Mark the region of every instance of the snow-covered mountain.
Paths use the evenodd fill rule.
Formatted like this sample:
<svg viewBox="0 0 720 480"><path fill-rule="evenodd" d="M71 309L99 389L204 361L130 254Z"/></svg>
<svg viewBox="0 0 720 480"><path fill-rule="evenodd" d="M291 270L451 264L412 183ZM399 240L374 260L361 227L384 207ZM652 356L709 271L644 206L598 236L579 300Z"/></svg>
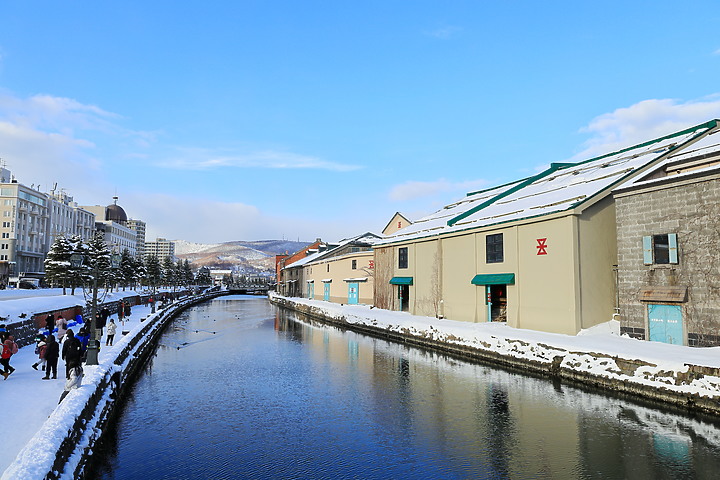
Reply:
<svg viewBox="0 0 720 480"><path fill-rule="evenodd" d="M267 271L274 271L275 261L275 254L293 253L307 246L310 242L301 242L282 240L245 241L235 241L217 244L204 244L189 242L182 240L173 240L175 244L175 255L179 258L189 260L194 268L205 267L217 269L230 269L245 273L253 273Z"/></svg>

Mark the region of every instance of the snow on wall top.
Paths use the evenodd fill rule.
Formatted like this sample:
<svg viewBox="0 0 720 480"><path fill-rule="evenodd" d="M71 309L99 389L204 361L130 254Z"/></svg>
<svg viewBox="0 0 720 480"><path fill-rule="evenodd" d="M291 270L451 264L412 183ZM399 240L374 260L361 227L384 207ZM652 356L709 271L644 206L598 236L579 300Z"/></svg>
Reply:
<svg viewBox="0 0 720 480"><path fill-rule="evenodd" d="M577 163L554 163L546 170L534 176L490 189L471 193L465 197L424 218L376 243L382 245L428 237L555 213L575 208L602 192L610 192L609 188L618 185L645 166L661 158L671 151L680 148L690 141L701 137L718 126L714 120L705 124L619 151Z"/></svg>

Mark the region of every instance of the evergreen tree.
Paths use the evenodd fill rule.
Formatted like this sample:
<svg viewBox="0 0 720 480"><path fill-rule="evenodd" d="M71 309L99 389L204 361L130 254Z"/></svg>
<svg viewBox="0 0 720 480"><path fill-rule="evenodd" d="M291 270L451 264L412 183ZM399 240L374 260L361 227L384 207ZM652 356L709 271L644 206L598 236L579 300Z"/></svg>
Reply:
<svg viewBox="0 0 720 480"><path fill-rule="evenodd" d="M162 272L164 284L167 286L176 286L176 268L175 264L170 256L166 256L163 261L162 266Z"/></svg>
<svg viewBox="0 0 720 480"><path fill-rule="evenodd" d="M66 289L70 279L71 271L71 256L73 253L73 245L62 235L56 238L47 255L44 263L46 279L51 285L62 285L63 291L63 295L66 295Z"/></svg>
<svg viewBox="0 0 720 480"><path fill-rule="evenodd" d="M137 258L133 258L134 269L133 282L133 287L142 284L146 281L147 277L147 270L145 264L141 260Z"/></svg>
<svg viewBox="0 0 720 480"><path fill-rule="evenodd" d="M154 291L162 282L163 274L162 268L159 260L156 255L149 255L146 259L145 265L146 273L146 277L148 284Z"/></svg>
<svg viewBox="0 0 720 480"><path fill-rule="evenodd" d="M206 267L201 267L199 270L194 282L198 285L212 285L212 278L210 274L210 270Z"/></svg>
<svg viewBox="0 0 720 480"><path fill-rule="evenodd" d="M121 255L119 271L120 283L122 285L123 291L130 285L134 284L135 280L136 261L130 254L129 250L127 248L123 250Z"/></svg>
<svg viewBox="0 0 720 480"><path fill-rule="evenodd" d="M82 259L82 263L78 266L70 266L67 277L71 288L71 295L75 295L75 289L81 286L85 283L87 276L87 272L89 269L86 259L88 252L88 245L82 241L81 237L77 235L74 235L68 240L72 248L72 253L80 255Z"/></svg>
<svg viewBox="0 0 720 480"><path fill-rule="evenodd" d="M104 240L103 233L97 232L87 244L87 254L85 262L88 268L86 272L88 282L92 282L97 279L97 286L107 286L111 285L114 278L113 272L111 270L111 253L107 245Z"/></svg>
<svg viewBox="0 0 720 480"><path fill-rule="evenodd" d="M190 263L186 258L183 263L182 269L183 285L188 286L193 283L194 277Z"/></svg>

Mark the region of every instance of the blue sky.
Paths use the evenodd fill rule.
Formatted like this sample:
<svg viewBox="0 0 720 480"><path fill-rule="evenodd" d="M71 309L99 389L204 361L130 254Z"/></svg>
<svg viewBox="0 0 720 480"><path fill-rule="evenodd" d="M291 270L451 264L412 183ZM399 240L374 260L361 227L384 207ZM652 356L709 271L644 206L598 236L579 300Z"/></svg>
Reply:
<svg viewBox="0 0 720 480"><path fill-rule="evenodd" d="M333 240L383 228L396 210L416 219L474 190L527 176L550 162L580 160L720 117L720 13L715 2L697 1L685 7L670 1L606 2L503 2L455 1L282 2L276 1L150 2L6 1L0 4L0 157L22 183L63 188L82 205L109 204L116 193L129 216L148 222L148 235L207 243L254 239Z"/></svg>

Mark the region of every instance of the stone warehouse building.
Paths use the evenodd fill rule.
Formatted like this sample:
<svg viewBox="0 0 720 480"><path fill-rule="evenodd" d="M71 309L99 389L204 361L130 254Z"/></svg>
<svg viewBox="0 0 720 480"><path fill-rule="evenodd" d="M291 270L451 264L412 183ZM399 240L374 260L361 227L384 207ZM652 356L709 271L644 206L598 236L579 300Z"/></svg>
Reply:
<svg viewBox="0 0 720 480"><path fill-rule="evenodd" d="M464 198L390 235L375 245L375 306L470 322L506 321L510 326L558 333L571 334L611 319L617 308L616 271L617 257L616 211L613 190L635 179L644 178L672 156L676 157L719 129L717 119L689 129L578 163L555 163L539 174L490 189L470 193ZM675 232L668 225L654 234Z"/></svg>
<svg viewBox="0 0 720 480"><path fill-rule="evenodd" d="M618 237L618 303L622 332L637 338L690 346L720 346L720 143L720 139L709 136L693 147L671 155L647 174L615 191Z"/></svg>

